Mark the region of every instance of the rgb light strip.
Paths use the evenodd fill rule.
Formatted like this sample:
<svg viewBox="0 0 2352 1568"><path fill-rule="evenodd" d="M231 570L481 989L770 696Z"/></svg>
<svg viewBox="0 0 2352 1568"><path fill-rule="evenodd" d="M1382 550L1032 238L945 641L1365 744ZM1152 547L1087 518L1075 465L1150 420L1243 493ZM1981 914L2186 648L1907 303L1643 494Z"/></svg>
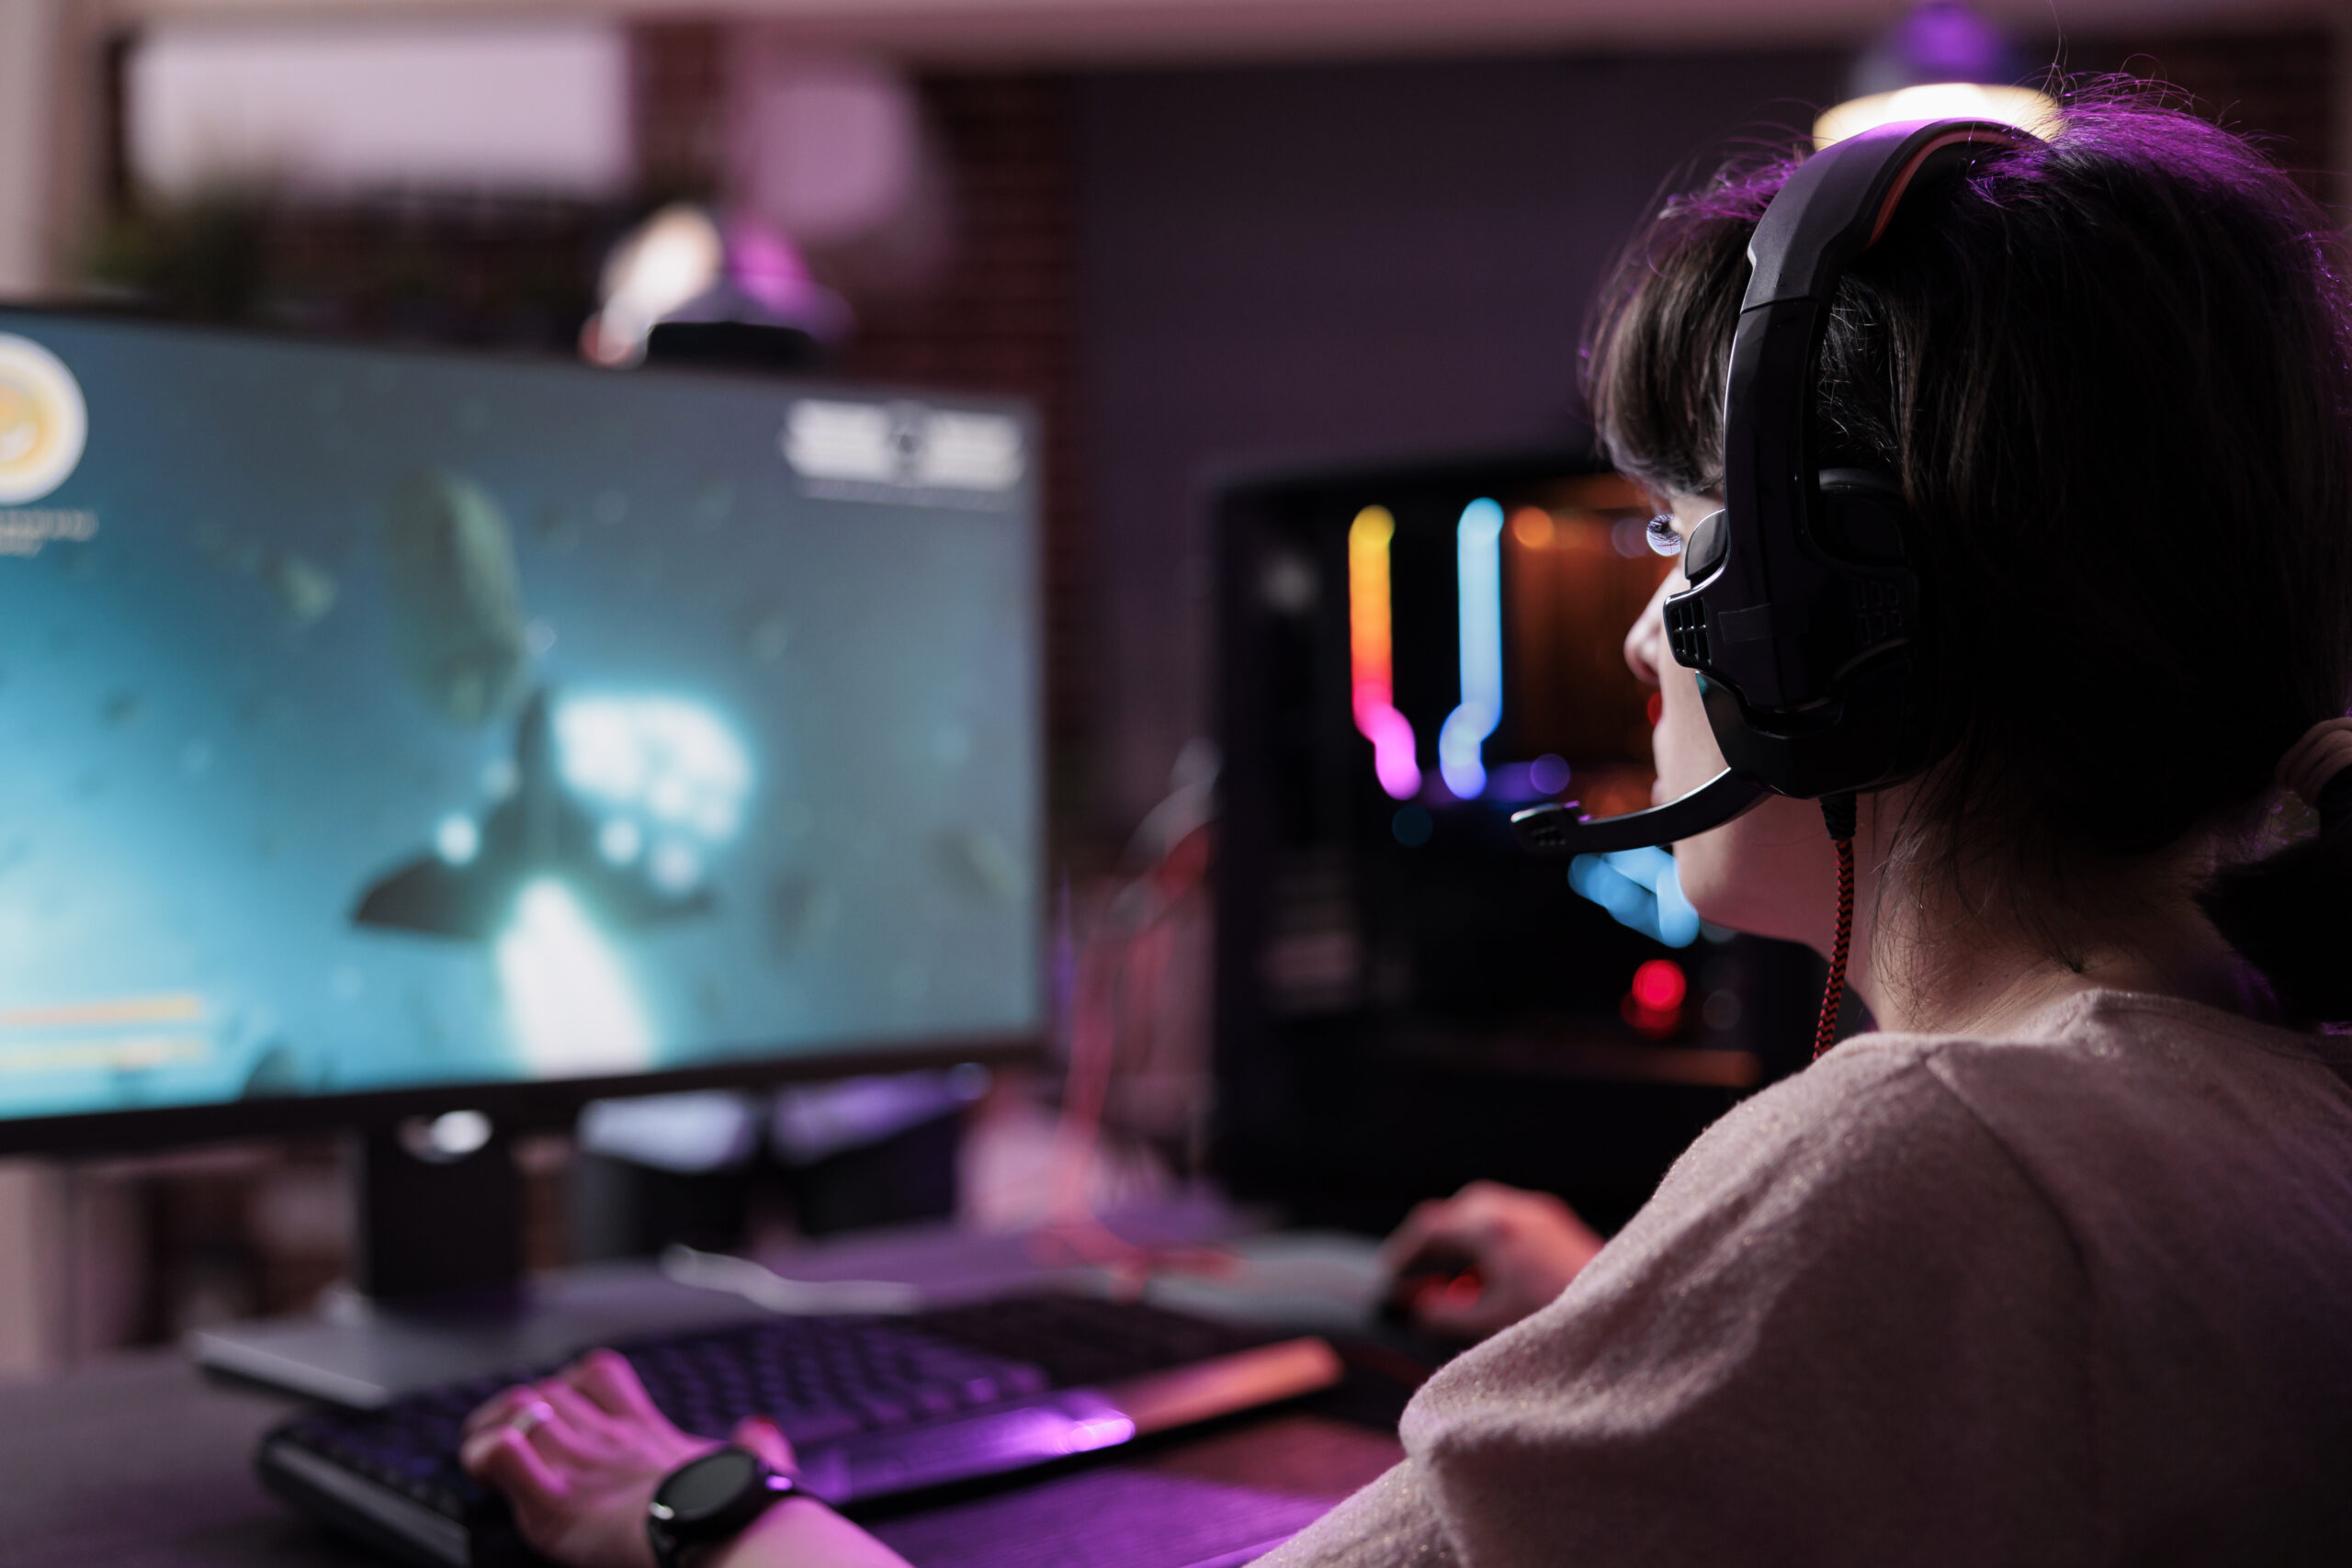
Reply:
<svg viewBox="0 0 2352 1568"><path fill-rule="evenodd" d="M1352 710L1355 725L1374 748L1374 772L1382 789L1394 799L1406 800L1419 794L1421 780L1411 724L1394 707L1390 547L1395 530L1394 517L1385 508L1366 507L1355 516L1349 533L1350 627Z"/></svg>
<svg viewBox="0 0 2352 1568"><path fill-rule="evenodd" d="M1503 509L1492 499L1478 499L1465 508L1457 525L1457 582L1461 702L1443 722L1438 739L1440 773L1449 790L1459 799L1474 799L1484 792L1487 781L1482 757L1482 743L1497 729L1502 712L1502 644L1499 537L1504 525Z"/></svg>

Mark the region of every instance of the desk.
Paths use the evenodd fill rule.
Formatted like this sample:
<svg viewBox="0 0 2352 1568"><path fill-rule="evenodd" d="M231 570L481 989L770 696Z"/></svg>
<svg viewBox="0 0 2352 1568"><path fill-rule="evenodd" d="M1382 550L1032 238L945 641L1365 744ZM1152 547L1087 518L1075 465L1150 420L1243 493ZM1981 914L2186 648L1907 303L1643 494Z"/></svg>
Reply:
<svg viewBox="0 0 2352 1568"><path fill-rule="evenodd" d="M289 1514L261 1490L249 1461L261 1433L298 1407L288 1399L206 1381L178 1351L126 1353L45 1382L0 1390L0 1562L30 1568L385 1568L381 1560ZM1395 1461L1400 1452L1391 1432L1339 1416L1341 1404L1328 1400L1181 1435L1025 1483L1010 1484L876 1516L873 1527L920 1568L1166 1568L1244 1562L1254 1549L1291 1533Z"/></svg>

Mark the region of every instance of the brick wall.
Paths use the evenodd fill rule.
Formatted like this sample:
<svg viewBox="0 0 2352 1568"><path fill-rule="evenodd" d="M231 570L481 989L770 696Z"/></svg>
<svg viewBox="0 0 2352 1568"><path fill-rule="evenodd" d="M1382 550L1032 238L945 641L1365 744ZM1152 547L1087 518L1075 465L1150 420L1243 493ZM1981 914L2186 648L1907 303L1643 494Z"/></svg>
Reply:
<svg viewBox="0 0 2352 1568"><path fill-rule="evenodd" d="M1046 717L1050 761L1049 813L1064 855L1087 853L1083 841L1090 811L1091 708L1079 416L1075 396L1076 329L1074 212L1065 82L1042 76L972 75L924 78L918 89L947 168L954 231L948 263L935 286L918 296L860 301L860 330L848 346L842 368L863 379L1015 395L1035 403L1043 421Z"/></svg>
<svg viewBox="0 0 2352 1568"><path fill-rule="evenodd" d="M2348 196L2342 173L2333 170L2337 142L2335 95L2338 56L2334 35L2327 29L2314 28L2274 32L2154 35L2090 39L2075 43L2064 51L2064 62L2070 71L2120 73L2168 82L2188 93L2199 111L2234 130L2253 136L2311 192L2324 200L2341 202Z"/></svg>
<svg viewBox="0 0 2352 1568"><path fill-rule="evenodd" d="M852 299L859 323L838 368L859 380L1021 397L1037 408L1044 432L1043 514L1049 805L1060 858L1087 855L1082 825L1089 820L1089 668L1074 382L1075 328L1073 209L1065 80L1049 76L992 73L922 76L916 85L921 108L944 168L951 228L945 260L927 288L864 289L858 276L817 259L818 270ZM718 23L648 24L635 30L637 141L649 187L668 193L703 196L723 186L727 28Z"/></svg>

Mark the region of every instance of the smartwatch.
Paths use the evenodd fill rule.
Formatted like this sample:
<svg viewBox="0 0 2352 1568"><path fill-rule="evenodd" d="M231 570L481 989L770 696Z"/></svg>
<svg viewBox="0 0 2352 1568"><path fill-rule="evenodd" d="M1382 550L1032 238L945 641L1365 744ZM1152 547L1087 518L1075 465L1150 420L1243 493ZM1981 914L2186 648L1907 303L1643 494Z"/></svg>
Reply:
<svg viewBox="0 0 2352 1568"><path fill-rule="evenodd" d="M680 1568L694 1549L729 1540L775 1503L801 1490L795 1475L775 1470L756 1455L740 1447L726 1447L699 1457L676 1469L659 1484L648 1507L647 1531L658 1568Z"/></svg>

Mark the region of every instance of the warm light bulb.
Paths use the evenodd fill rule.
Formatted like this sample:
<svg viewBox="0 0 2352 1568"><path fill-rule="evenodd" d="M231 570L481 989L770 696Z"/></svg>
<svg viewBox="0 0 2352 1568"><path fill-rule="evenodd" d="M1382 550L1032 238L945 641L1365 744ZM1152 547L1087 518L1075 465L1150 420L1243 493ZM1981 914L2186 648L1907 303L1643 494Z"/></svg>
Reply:
<svg viewBox="0 0 2352 1568"><path fill-rule="evenodd" d="M1882 124L1951 118L1990 120L2017 127L2037 136L2047 137L2055 130L2061 114L2055 100L2031 88L1958 82L1918 85L1850 99L1832 107L1816 119L1813 134L1817 150Z"/></svg>
<svg viewBox="0 0 2352 1568"><path fill-rule="evenodd" d="M708 289L720 278L725 260L724 241L714 220L703 210L688 204L675 204L661 210L620 243L607 264L602 282L603 308L583 333L583 347L591 358L610 365L629 364L642 356L646 338L658 320Z"/></svg>

